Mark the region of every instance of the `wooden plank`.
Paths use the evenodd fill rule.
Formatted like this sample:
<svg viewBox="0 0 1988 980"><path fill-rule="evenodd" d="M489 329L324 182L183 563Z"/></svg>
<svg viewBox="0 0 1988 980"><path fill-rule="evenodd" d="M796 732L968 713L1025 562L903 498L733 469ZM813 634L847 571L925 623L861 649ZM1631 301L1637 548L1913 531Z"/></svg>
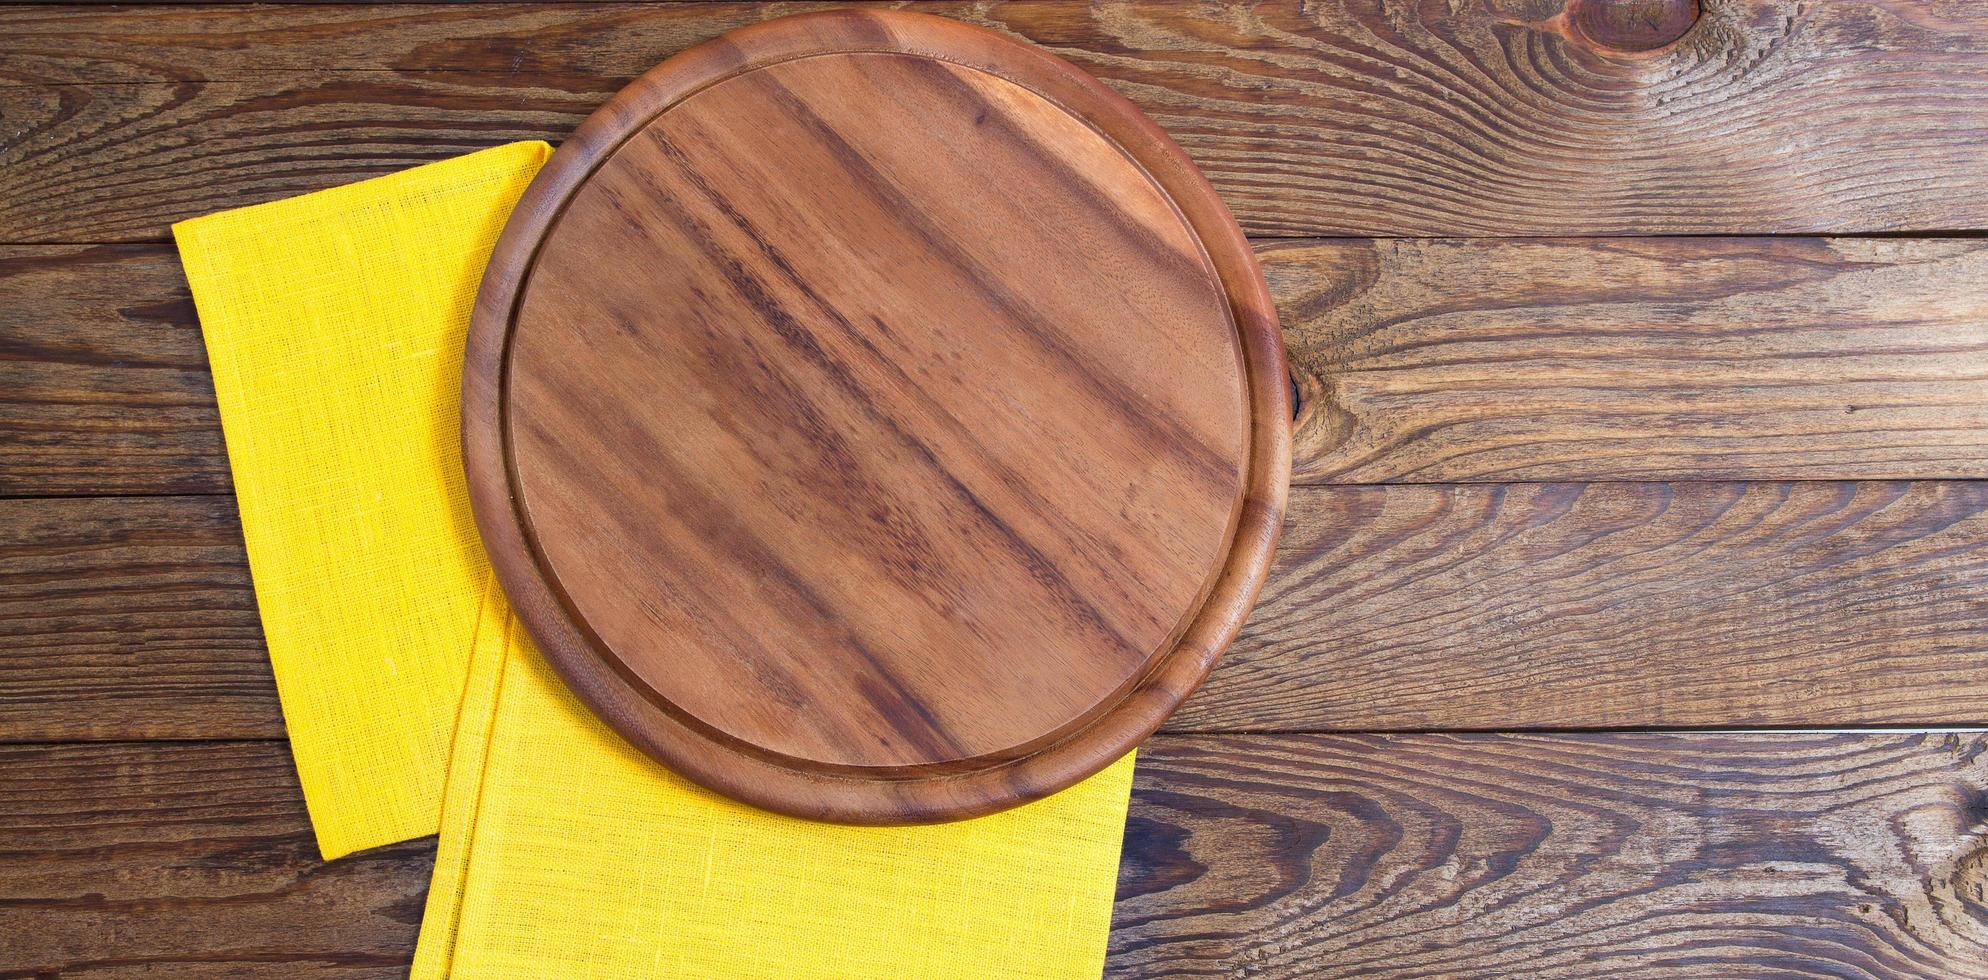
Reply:
<svg viewBox="0 0 1988 980"><path fill-rule="evenodd" d="M0 500L0 697L0 740L280 737L284 731L248 573L233 498L223 496L110 500Z"/></svg>
<svg viewBox="0 0 1988 980"><path fill-rule="evenodd" d="M1910 0L1849 5L1753 0L1705 5L1697 24L1668 46L1689 0L1650 0L1646 29L1633 17L1610 23L1550 0L1404 5L1354 1L1188 5L1151 1L1103 5L1045 2L927 6L1042 43L1099 76L1147 110L1192 153L1251 232L1262 235L1508 235L1812 232L1988 228L1988 19L1966 7ZM0 91L0 242L159 241L175 219L377 174L507 139L561 136L620 84L686 45L791 6L546 4L0 9L0 34L9 38Z"/></svg>
<svg viewBox="0 0 1988 980"><path fill-rule="evenodd" d="M133 743L0 747L0 950L0 975L11 976L333 977L405 975L423 910L434 850L433 838L380 848L327 865L318 856L285 742Z"/></svg>
<svg viewBox="0 0 1988 980"><path fill-rule="evenodd" d="M1945 734L1294 737L1161 739L1140 755L1107 972L1117 977L1518 976L1541 978L1615 976L1748 977L1825 976L1970 978L1988 976L1988 847L1980 807L1988 782L1988 736Z"/></svg>
<svg viewBox="0 0 1988 980"><path fill-rule="evenodd" d="M1968 240L1757 239L1335 242L1265 246L1262 255L1297 371L1311 376L1312 416L1297 434L1294 481L1347 483L1559 480L1957 478L1988 477L1988 290L1988 243Z"/></svg>
<svg viewBox="0 0 1988 980"><path fill-rule="evenodd" d="M541 79L527 92L516 81L462 73L280 73L249 82L27 86L0 87L0 116L11 123L0 149L0 242L78 242L167 241L171 222L218 210L301 194L516 140L547 138L570 131L607 94L560 92L558 80Z"/></svg>
<svg viewBox="0 0 1988 980"><path fill-rule="evenodd" d="M1289 356L1308 387L1312 409L1297 434L1293 473L1299 483L1686 479L1959 478L1988 476L1988 300L1975 285L1988 279L1988 242L1959 239L1691 239L1336 241L1261 245L1260 254L1284 322ZM194 311L173 253L158 246L87 247L0 247L0 292L21 298L0 308L0 454L0 495L226 492L227 466Z"/></svg>
<svg viewBox="0 0 1988 980"><path fill-rule="evenodd" d="M175 254L162 246L0 248L0 329L0 495L227 492L230 484L213 389L195 311Z"/></svg>
<svg viewBox="0 0 1988 980"><path fill-rule="evenodd" d="M1804 482L1305 488L1293 493L1283 544L1255 615L1216 671L1167 726L1177 732L1975 724L1988 715L1988 482L1842 483ZM281 729L232 504L226 497L0 501L0 631L11 655L0 658L0 739L281 737Z"/></svg>
<svg viewBox="0 0 1988 980"><path fill-rule="evenodd" d="M1978 807L1988 788L1988 735L1967 734L1163 737L1148 743L1137 768L1107 970L1109 976L1652 976L1988 976L1988 848ZM326 864L315 859L283 742L0 746L0 947L0 973L169 973L174 976L378 975L410 958L432 849L427 842L397 845Z"/></svg>
<svg viewBox="0 0 1988 980"><path fill-rule="evenodd" d="M1276 562L1251 622L1202 690L1168 724L1177 731L1363 730L1964 724L1988 720L1988 494L1988 484L1966 482L1874 483L1801 482L1389 487L1295 490Z"/></svg>

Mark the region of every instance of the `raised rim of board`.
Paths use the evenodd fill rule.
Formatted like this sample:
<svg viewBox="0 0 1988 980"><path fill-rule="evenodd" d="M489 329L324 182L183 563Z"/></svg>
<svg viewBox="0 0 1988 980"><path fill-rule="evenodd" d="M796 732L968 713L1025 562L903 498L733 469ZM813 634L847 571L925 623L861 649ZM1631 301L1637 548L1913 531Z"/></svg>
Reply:
<svg viewBox="0 0 1988 980"><path fill-rule="evenodd" d="M867 824L934 822L983 815L1047 796L1100 771L1146 738L1200 685L1240 629L1265 579L1285 509L1290 463L1292 395L1275 308L1247 239L1209 182L1155 122L1092 76L1042 49L978 27L931 15L899 11L837 10L789 16L736 30L671 57L614 95L559 147L523 194L495 245L475 303L468 335L462 391L463 456L474 517L500 583L539 648L578 697L626 739L676 772L719 793L774 811L814 819ZM514 317L540 245L573 195L624 141L683 99L728 78L794 59L861 52L928 57L997 75L1055 104L1113 143L1171 198L1217 270L1238 336L1250 409L1248 470L1231 543L1211 589L1176 640L1114 704L1065 736L1025 754L970 767L864 772L799 765L723 734L665 702L589 635L543 567L517 503L505 418L505 371Z"/></svg>

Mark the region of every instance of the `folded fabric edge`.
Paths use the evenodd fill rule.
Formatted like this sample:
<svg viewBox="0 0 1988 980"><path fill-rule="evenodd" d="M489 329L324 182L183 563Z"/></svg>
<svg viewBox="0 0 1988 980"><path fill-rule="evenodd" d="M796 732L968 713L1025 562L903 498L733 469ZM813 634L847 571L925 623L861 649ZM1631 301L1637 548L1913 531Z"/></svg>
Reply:
<svg viewBox="0 0 1988 980"><path fill-rule="evenodd" d="M500 160L511 155L521 155L520 163L543 163L554 150L548 142L534 140L502 144L374 177L275 200L223 210L175 222L171 227L184 263L190 236L199 236L215 225L252 220L262 226L274 222L320 220L325 210L367 203L382 194L394 192L409 184L433 183L442 184L457 176L481 179L506 179L512 169Z"/></svg>
<svg viewBox="0 0 1988 980"><path fill-rule="evenodd" d="M436 860L409 980L450 976L466 876L482 801L485 768L508 657L509 639L515 623L493 574L488 579L476 630L472 659L451 751L443 799Z"/></svg>

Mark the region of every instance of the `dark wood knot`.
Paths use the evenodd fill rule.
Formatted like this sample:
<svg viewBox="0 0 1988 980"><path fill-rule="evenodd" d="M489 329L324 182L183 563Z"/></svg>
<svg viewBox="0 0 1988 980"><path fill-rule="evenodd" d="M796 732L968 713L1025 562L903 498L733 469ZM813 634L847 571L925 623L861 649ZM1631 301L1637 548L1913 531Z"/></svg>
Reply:
<svg viewBox="0 0 1988 980"><path fill-rule="evenodd" d="M1567 9L1567 17L1574 36L1602 49L1619 52L1642 53L1665 48L1681 39L1698 20L1701 11L1699 0L1572 0Z"/></svg>

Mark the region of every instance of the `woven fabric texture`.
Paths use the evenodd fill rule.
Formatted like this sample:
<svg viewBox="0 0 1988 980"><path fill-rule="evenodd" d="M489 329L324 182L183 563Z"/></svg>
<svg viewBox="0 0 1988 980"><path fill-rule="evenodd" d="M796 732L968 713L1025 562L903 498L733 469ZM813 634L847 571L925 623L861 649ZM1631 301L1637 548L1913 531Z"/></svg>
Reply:
<svg viewBox="0 0 1988 980"><path fill-rule="evenodd" d="M208 350L257 601L303 791L325 858L435 832L472 629L489 573L470 516L459 446L460 373L469 312L487 258L514 203L551 151L544 143L520 142L365 182L182 222L173 227Z"/></svg>
<svg viewBox="0 0 1988 980"><path fill-rule="evenodd" d="M479 548L467 507L457 442L459 369L472 296L498 230L550 148L523 142L354 185L181 223L174 228L206 335L260 608L309 813L325 857L440 831L436 869L413 971L415 977L1081 977L1101 972L1133 765L1132 756L1051 799L976 820L926 827L860 829L780 817L707 792L657 765L607 729L561 685L510 612Z"/></svg>

